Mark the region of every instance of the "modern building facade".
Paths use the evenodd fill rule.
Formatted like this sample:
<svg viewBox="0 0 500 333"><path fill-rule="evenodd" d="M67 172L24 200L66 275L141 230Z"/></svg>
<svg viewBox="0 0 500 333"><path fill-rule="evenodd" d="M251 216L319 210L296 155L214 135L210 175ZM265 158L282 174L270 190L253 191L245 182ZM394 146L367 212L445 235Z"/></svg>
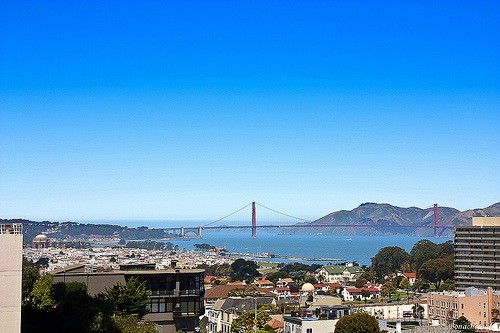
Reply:
<svg viewBox="0 0 500 333"><path fill-rule="evenodd" d="M0 224L0 314L1 332L14 333L20 332L21 328L21 308L22 286L22 251L23 245L22 224L13 223L15 224Z"/></svg>
<svg viewBox="0 0 500 333"><path fill-rule="evenodd" d="M500 322L500 291L494 291L490 288L483 290L471 287L462 292L455 291L445 292L433 292L428 294L427 301L429 312L429 319L438 320L441 325L452 325L458 317L465 316L475 327L488 329Z"/></svg>
<svg viewBox="0 0 500 333"><path fill-rule="evenodd" d="M204 293L204 270L198 269L184 269L156 270L148 265L135 265L107 272L94 272L83 265L78 265L53 271L54 282L81 282L86 284L90 295L95 295L118 283L125 284L128 279L135 277L144 282L150 291L150 298L149 313L143 318L155 322L158 333L174 333L180 330L187 332L195 332L199 325L199 316L204 313L203 301Z"/></svg>
<svg viewBox="0 0 500 333"><path fill-rule="evenodd" d="M472 217L472 226L461 226L455 228L454 247L455 281L456 289L463 291L469 287L475 287L481 289L491 288L500 291L500 217Z"/></svg>

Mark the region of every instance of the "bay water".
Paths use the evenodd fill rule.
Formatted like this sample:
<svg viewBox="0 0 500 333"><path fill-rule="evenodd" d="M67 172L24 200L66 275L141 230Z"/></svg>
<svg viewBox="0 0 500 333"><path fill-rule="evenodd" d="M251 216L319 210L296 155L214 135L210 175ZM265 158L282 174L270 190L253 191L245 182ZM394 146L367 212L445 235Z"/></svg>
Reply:
<svg viewBox="0 0 500 333"><path fill-rule="evenodd" d="M372 259L382 247L397 246L402 248L409 253L416 242L425 238L420 237L400 236L361 236L309 235L297 235L277 234L266 232L258 232L257 238L252 238L249 230L238 232L208 231L204 230L202 239L176 240L169 241L183 249L189 250L195 248L195 244L204 243L238 253L244 256L259 258L263 258L270 254L280 257L260 259L271 262L300 262L308 264L316 263L323 264L345 262L356 262L361 265L370 265ZM436 238L426 238L435 243L441 243L454 239L447 237L440 237Z"/></svg>
<svg viewBox="0 0 500 333"><path fill-rule="evenodd" d="M224 248L230 252L239 254L243 257L266 257L266 254L271 254L279 257L260 259L271 262L300 262L308 264L316 263L323 264L345 262L356 262L361 265L370 265L372 259L382 247L397 246L405 250L409 253L416 242L423 239L428 239L435 243L442 243L454 239L450 237L419 237L398 235L390 236L358 236L315 234L287 234L277 233L275 229L257 229L257 238L251 238L251 229L203 229L203 237L198 239L179 239L167 240L182 249L191 250L195 249L194 245L204 243L220 248ZM112 224L130 227L146 226L150 228L193 227L207 225L207 221L194 220L190 221L183 220L179 221L137 220L111 220L105 221L101 220L90 223ZM248 225L248 222L240 221L229 221L227 225Z"/></svg>

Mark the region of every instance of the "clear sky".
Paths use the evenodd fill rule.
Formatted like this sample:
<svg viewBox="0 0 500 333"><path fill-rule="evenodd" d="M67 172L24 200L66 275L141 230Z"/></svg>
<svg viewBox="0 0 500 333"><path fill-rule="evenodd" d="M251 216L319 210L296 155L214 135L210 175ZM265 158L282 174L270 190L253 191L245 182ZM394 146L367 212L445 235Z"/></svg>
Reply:
<svg viewBox="0 0 500 333"><path fill-rule="evenodd" d="M385 202L400 206L428 207L435 203L460 209L481 208L500 201L500 1L122 1L37 1L5 0L0 7L0 218L24 218L43 220L156 219L217 219L253 201L286 213L312 220L339 209L352 209L364 202Z"/></svg>

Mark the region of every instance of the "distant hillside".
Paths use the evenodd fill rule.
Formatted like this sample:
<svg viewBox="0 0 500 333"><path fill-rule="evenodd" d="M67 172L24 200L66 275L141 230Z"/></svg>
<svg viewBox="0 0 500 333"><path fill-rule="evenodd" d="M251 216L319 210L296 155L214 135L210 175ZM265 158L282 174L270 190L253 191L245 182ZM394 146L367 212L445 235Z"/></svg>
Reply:
<svg viewBox="0 0 500 333"><path fill-rule="evenodd" d="M169 234L164 229L150 228L144 226L135 228L130 228L116 225L67 222L32 221L23 219L0 219L0 223L23 223L23 240L25 244L29 244L35 236L42 233L46 234L49 238L61 241L64 240L68 241L77 240L86 240L90 237L114 237L129 240L158 239L175 237L175 235Z"/></svg>
<svg viewBox="0 0 500 333"><path fill-rule="evenodd" d="M365 203L350 211L344 210L333 212L317 220L304 224L316 225L318 228L310 227L299 230L303 233L318 234L316 233L331 234L360 235L381 235L400 234L416 236L433 236L434 232L432 228L434 221L434 212L432 207L424 209L413 207L404 208L395 206L389 204ZM443 226L471 225L472 216L500 216L500 202L486 208L469 210L462 212L454 208L446 207L438 207L438 225ZM350 227L329 227L329 225L366 225L371 227L364 228L358 227L354 228ZM441 234L445 236L449 236L453 234L453 229L446 229ZM413 228L407 226L417 226ZM402 225L407 228L401 228Z"/></svg>
<svg viewBox="0 0 500 333"><path fill-rule="evenodd" d="M433 208L422 209L417 207L402 208L388 204L365 203L350 211L344 210L333 212L315 221L306 224L308 228L282 228L281 231L285 233L316 234L364 235L398 235L421 236L433 236L433 229L434 219ZM46 221L40 222L18 219L0 219L0 223L23 223L24 243L29 243L37 234L44 233L54 240L85 240L91 237L114 237L128 240L155 239L177 237L161 229L144 227L132 228L117 225L97 224L87 224L71 222L52 222ZM500 216L500 202L485 208L462 211L448 207L439 207L439 226L471 225L471 217L476 216ZM330 225L366 225L371 227L334 227ZM441 235L448 236L453 235L453 229L445 229ZM416 227L400 228L400 226L414 226Z"/></svg>

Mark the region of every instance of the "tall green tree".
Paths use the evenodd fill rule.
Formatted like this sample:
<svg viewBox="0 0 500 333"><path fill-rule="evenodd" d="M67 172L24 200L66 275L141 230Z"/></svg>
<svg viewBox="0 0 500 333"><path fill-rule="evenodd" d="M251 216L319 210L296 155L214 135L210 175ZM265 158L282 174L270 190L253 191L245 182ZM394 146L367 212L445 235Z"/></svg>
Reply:
<svg viewBox="0 0 500 333"><path fill-rule="evenodd" d="M104 298L110 301L116 313L123 315L137 315L140 320L148 311L148 306L149 302L147 289L144 282L141 282L137 277L130 277L125 285L121 284L115 284L114 286L105 289Z"/></svg>
<svg viewBox="0 0 500 333"><path fill-rule="evenodd" d="M449 256L450 257L442 258L432 259L425 262L420 268L418 272L418 277L426 280L430 282L435 283L438 288L440 286L441 282L449 279L453 279L454 270L454 266L453 257Z"/></svg>
<svg viewBox="0 0 500 333"><path fill-rule="evenodd" d="M39 277L35 282L33 287L32 296L32 300L34 307L40 310L48 310L56 308L56 303L52 296L53 276L48 274L46 274Z"/></svg>
<svg viewBox="0 0 500 333"><path fill-rule="evenodd" d="M231 265L232 272L230 277L234 281L246 281L247 283L251 283L257 277L261 275L258 271L258 264L254 261L242 259L241 258L234 261Z"/></svg>
<svg viewBox="0 0 500 333"><path fill-rule="evenodd" d="M23 257L22 268L22 297L23 303L30 303L31 299L32 292L36 281L40 276L38 267L32 262L28 260Z"/></svg>
<svg viewBox="0 0 500 333"><path fill-rule="evenodd" d="M357 313L345 316L339 319L335 326L335 333L381 333L380 328L377 320L373 317L365 313Z"/></svg>
<svg viewBox="0 0 500 333"><path fill-rule="evenodd" d="M58 320L56 325L58 332L80 332L82 333L89 332L99 311L93 298L88 294L86 285L80 282L54 283L52 294L56 305L54 313L55 318L67 318L70 320Z"/></svg>
<svg viewBox="0 0 500 333"><path fill-rule="evenodd" d="M397 292L397 289L393 282L389 281L387 281L381 286L380 290L382 295L390 298L391 296Z"/></svg>
<svg viewBox="0 0 500 333"><path fill-rule="evenodd" d="M372 265L372 270L374 270L378 278L382 278L388 274L396 271L400 269L404 263L410 263L410 255L403 249L394 245L389 247L385 247L379 250L377 254L371 259Z"/></svg>

